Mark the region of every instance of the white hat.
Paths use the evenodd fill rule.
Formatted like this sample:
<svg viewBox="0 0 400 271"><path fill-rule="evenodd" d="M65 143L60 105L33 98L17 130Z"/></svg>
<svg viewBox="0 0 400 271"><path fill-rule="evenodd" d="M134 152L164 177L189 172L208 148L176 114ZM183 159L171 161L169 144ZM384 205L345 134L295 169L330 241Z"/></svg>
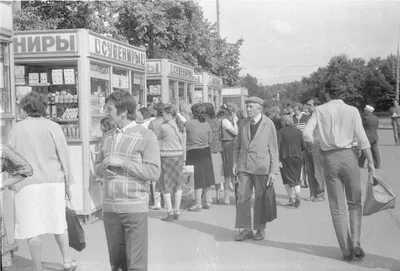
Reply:
<svg viewBox="0 0 400 271"><path fill-rule="evenodd" d="M366 105L364 109L370 112L373 112L374 110L374 108L372 106L368 105Z"/></svg>

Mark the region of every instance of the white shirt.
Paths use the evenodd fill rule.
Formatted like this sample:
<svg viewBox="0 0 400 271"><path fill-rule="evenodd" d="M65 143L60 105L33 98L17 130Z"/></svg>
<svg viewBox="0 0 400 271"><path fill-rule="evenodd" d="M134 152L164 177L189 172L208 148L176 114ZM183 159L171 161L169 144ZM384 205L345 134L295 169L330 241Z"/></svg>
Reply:
<svg viewBox="0 0 400 271"><path fill-rule="evenodd" d="M313 133L314 129L318 129L319 135L319 142L322 150L325 151L336 149L350 148L355 145L353 143L356 139L359 143L361 149L366 149L371 147L363 127L361 117L358 111L355 107L347 105L341 99L336 99L317 107L305 127L303 133L304 140L308 142L314 142Z"/></svg>
<svg viewBox="0 0 400 271"><path fill-rule="evenodd" d="M259 122L262 116L262 114L260 113L255 117L253 119L255 123L255 124Z"/></svg>

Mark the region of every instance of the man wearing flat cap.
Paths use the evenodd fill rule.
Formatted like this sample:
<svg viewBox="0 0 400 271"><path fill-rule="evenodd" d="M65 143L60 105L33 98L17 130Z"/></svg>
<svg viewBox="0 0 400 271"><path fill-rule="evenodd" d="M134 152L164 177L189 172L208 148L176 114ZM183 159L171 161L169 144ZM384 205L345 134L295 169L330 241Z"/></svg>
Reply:
<svg viewBox="0 0 400 271"><path fill-rule="evenodd" d="M362 123L368 139L370 143L371 147L372 156L373 158L375 169L379 169L380 167L380 156L378 146L378 134L377 132L379 124L379 120L378 117L373 114L374 110L373 106L367 105L366 105L364 109L364 114L362 118ZM366 161L366 157L362 152L361 155L359 159L359 165L360 167L364 167L365 159Z"/></svg>
<svg viewBox="0 0 400 271"><path fill-rule="evenodd" d="M279 171L279 164L277 135L275 126L271 120L262 114L263 110L263 100L257 97L251 97L245 100L248 117L241 122L239 127L234 150L233 164L233 171L238 177L236 220L235 227L239 229L239 233L235 238L236 241L241 241L253 238L258 241L265 239L265 231L266 223L263 219L264 202L263 197L268 186L272 185ZM255 191L255 197L253 223L252 228L251 213L251 201L253 186ZM253 235L253 229L257 231Z"/></svg>

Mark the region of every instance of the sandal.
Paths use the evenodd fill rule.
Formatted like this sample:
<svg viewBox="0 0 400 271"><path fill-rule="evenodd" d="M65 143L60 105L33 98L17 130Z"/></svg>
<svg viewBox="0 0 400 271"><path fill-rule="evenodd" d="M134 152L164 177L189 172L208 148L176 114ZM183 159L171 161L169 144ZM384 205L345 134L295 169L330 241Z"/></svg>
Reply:
<svg viewBox="0 0 400 271"><path fill-rule="evenodd" d="M315 197L310 196L309 198L305 199L305 201L315 201Z"/></svg>
<svg viewBox="0 0 400 271"><path fill-rule="evenodd" d="M312 200L313 202L324 201L324 198L320 197L317 197Z"/></svg>
<svg viewBox="0 0 400 271"><path fill-rule="evenodd" d="M72 260L69 262L64 264L64 271L72 271L76 270L78 266L77 265L75 261L73 260Z"/></svg>
<svg viewBox="0 0 400 271"><path fill-rule="evenodd" d="M180 212L181 211L174 211L173 218L175 220L179 220Z"/></svg>
<svg viewBox="0 0 400 271"><path fill-rule="evenodd" d="M194 205L187 210L189 211L200 211L202 209L202 205L200 204L196 204Z"/></svg>

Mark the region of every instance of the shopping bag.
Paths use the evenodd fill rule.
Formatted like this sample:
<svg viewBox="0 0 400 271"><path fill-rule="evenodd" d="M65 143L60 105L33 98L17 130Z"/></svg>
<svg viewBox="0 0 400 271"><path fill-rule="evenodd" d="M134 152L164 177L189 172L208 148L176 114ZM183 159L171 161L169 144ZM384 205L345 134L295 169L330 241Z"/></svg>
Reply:
<svg viewBox="0 0 400 271"><path fill-rule="evenodd" d="M182 201L187 202L192 202L194 199L194 166L192 165L187 165L189 166L185 166L183 172L184 170L182 185Z"/></svg>
<svg viewBox="0 0 400 271"><path fill-rule="evenodd" d="M69 246L73 248L78 251L81 251L86 247L84 230L83 229L75 212L72 207L66 206L66 218L68 229L69 242ZM72 206L71 204L68 205Z"/></svg>
<svg viewBox="0 0 400 271"><path fill-rule="evenodd" d="M268 186L267 187L263 193L262 199L264 204L261 206L263 206L261 214L261 223L271 222L272 221L277 218L277 213L276 196L273 184Z"/></svg>
<svg viewBox="0 0 400 271"><path fill-rule="evenodd" d="M395 195L391 189L382 179L375 175L370 174L369 179L367 183L366 195L364 203L363 215L366 216L388 209L392 209L395 207L395 203L396 199Z"/></svg>

